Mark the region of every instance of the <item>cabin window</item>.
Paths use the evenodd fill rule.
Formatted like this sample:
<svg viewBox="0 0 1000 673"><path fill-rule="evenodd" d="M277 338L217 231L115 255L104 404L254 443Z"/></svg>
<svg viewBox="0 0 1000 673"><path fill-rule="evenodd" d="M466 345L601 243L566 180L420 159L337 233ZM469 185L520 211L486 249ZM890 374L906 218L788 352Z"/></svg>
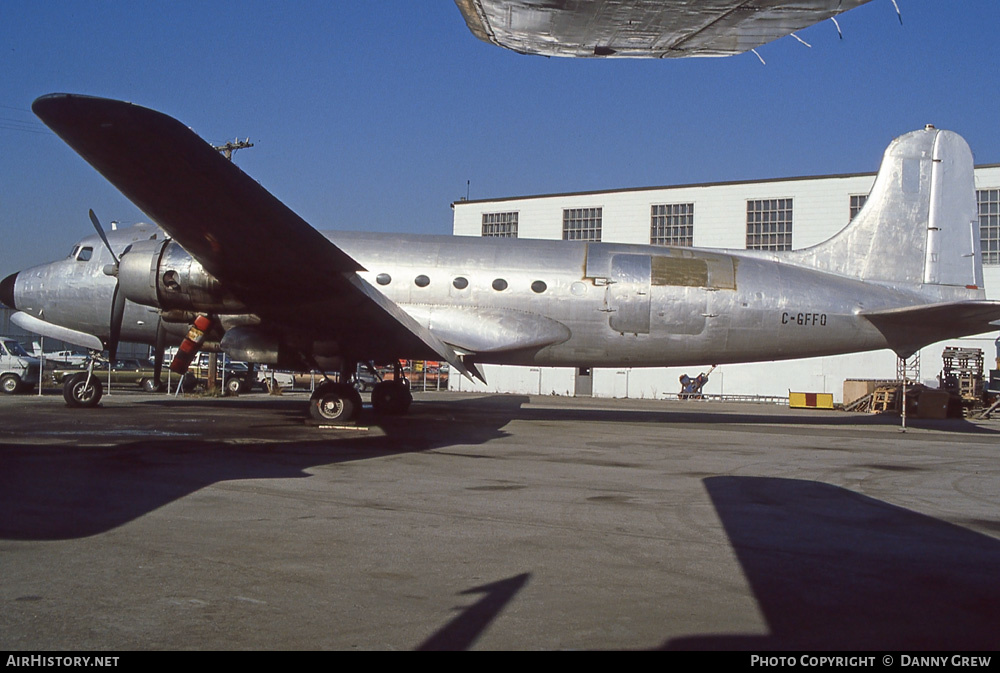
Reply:
<svg viewBox="0 0 1000 673"><path fill-rule="evenodd" d="M414 280L415 285L419 287L426 287L429 285L430 281L429 277L422 274L417 276Z"/></svg>
<svg viewBox="0 0 1000 673"><path fill-rule="evenodd" d="M91 260L93 253L93 248L89 246L80 248L75 258L79 261L83 261L85 262Z"/></svg>
<svg viewBox="0 0 1000 673"><path fill-rule="evenodd" d="M482 218L482 237L504 237L517 238L518 230L518 211L513 212L483 213Z"/></svg>
<svg viewBox="0 0 1000 673"><path fill-rule="evenodd" d="M391 276L386 273L379 273L376 277L376 282L380 285L384 285L382 286L388 285L391 281Z"/></svg>
<svg viewBox="0 0 1000 673"><path fill-rule="evenodd" d="M546 291L547 287L546 283L539 280L535 280L530 286L533 292L540 294Z"/></svg>
<svg viewBox="0 0 1000 673"><path fill-rule="evenodd" d="M458 276L453 281L453 286L457 289L462 290L468 287L469 281L464 277Z"/></svg>
<svg viewBox="0 0 1000 673"><path fill-rule="evenodd" d="M650 244L655 245L692 247L693 243L693 227L694 203L681 203L677 204L651 205Z"/></svg>
<svg viewBox="0 0 1000 673"><path fill-rule="evenodd" d="M492 283L493 289L497 291L503 291L507 289L508 285L507 281L503 279L495 279Z"/></svg>

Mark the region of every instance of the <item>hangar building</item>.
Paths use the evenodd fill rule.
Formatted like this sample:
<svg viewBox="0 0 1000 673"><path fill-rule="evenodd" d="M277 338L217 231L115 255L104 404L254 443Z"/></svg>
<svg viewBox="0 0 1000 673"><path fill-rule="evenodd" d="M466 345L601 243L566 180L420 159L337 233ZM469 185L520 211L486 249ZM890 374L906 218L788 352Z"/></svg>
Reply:
<svg viewBox="0 0 1000 673"><path fill-rule="evenodd" d="M869 173L638 188L453 202L453 234L461 236L498 236L738 249L797 249L820 243L841 230L863 205L876 177ZM586 369L482 365L488 385L454 376L449 384L453 389L532 394L583 395L658 399L680 391L679 376L695 376L713 363L706 363L704 368L628 368ZM835 401L842 401L843 385L846 379L896 379L897 358L891 350L820 358L722 366L712 374L703 392L710 395L787 396L789 391L833 393ZM1000 299L1000 163L975 167L976 196L979 206L985 287L989 299ZM996 333L931 345L920 352L918 380L936 387L942 364L942 352L945 345L982 349L987 370L993 367Z"/></svg>

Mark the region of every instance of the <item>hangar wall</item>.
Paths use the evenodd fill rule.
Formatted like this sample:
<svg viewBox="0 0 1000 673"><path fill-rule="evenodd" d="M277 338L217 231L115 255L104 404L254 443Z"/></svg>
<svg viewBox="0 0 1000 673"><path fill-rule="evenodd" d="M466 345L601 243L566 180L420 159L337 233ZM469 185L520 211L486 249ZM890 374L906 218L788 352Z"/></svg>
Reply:
<svg viewBox="0 0 1000 673"><path fill-rule="evenodd" d="M453 208L453 235L484 236L484 215L517 214L503 219L509 229L510 220L515 221L517 238L563 239L564 211L575 209L600 209L602 242L650 244L653 206L669 204L690 204L692 243L696 247L746 249L748 201L791 200L791 248L797 249L823 242L843 228L872 187L876 173L852 174L611 190L455 202ZM874 352L809 359L721 366L712 375L704 390L705 394L785 396L791 391L832 393L840 403L845 379L893 379L896 375L896 355L888 350ZM595 368L583 387L577 370L570 368L520 367L487 365L481 367L488 383L475 382L456 376L449 379L452 389L529 394L584 395L589 386L596 397L658 398L678 392L681 374L696 375L712 364L706 362L704 368ZM994 241L1000 233L1000 163L975 167L976 194L981 200L981 224L991 223L984 245L984 278L988 298L1000 300L1000 241ZM920 380L936 387L944 346L982 348L988 367L997 355L994 333L931 345L921 351Z"/></svg>

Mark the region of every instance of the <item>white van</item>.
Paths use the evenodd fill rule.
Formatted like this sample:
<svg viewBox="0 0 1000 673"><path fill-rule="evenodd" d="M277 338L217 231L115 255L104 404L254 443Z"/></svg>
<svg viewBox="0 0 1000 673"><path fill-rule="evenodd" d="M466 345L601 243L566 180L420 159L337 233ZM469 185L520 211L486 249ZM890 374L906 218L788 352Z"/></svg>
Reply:
<svg viewBox="0 0 1000 673"><path fill-rule="evenodd" d="M14 339L0 336L0 388L4 393L13 394L19 391L30 389L39 383L40 375L40 361L31 355Z"/></svg>

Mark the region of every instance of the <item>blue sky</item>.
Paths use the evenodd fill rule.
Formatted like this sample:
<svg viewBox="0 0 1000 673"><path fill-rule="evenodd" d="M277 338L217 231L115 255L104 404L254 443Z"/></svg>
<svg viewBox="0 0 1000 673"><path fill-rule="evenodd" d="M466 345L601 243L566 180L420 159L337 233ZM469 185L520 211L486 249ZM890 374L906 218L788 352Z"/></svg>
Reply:
<svg viewBox="0 0 1000 673"><path fill-rule="evenodd" d="M960 132L969 141L978 163L1000 163L1000 42L996 36L1000 7L998 0L899 0L904 22L898 23L891 0L875 0L840 17L844 40L829 21L799 32L812 49L788 37L759 48L765 66L752 54L720 59L638 60L574 60L524 56L482 43L472 36L452 0L168 2L2 0L0 16L0 275L65 255L75 240L91 233L87 210L128 225L145 217L29 112L32 99L50 92L73 92L124 99L171 114L213 143L249 136L256 146L235 155L241 167L318 229L451 233L451 202L465 196L468 180L472 199L558 192L877 170L882 151L893 137L928 123Z"/></svg>

